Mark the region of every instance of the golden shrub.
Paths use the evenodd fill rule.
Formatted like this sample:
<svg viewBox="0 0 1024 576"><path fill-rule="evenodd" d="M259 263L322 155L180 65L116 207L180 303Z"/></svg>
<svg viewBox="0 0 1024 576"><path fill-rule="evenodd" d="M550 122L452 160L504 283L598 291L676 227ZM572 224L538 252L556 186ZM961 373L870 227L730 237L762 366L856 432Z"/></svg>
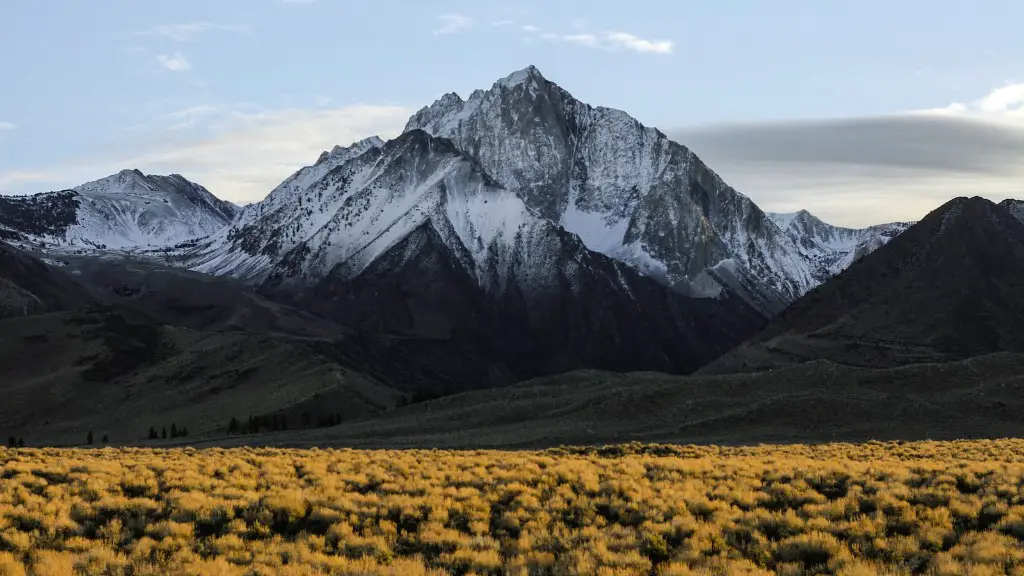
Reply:
<svg viewBox="0 0 1024 576"><path fill-rule="evenodd" d="M629 444L611 447L567 447L538 452L231 449L0 450L0 576L34 574L238 574L549 575L576 574L743 575L824 573L851 576L874 574L1024 574L1024 440L726 447Z"/></svg>

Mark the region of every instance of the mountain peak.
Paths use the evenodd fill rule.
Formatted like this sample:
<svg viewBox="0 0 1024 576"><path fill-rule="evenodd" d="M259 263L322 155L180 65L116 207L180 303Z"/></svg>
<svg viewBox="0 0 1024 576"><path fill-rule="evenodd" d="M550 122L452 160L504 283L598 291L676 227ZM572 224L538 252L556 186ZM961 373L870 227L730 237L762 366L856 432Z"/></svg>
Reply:
<svg viewBox="0 0 1024 576"><path fill-rule="evenodd" d="M1004 208L978 196L953 198L877 249L859 259L773 318L768 328L748 344L728 354L705 371L711 373L779 367L812 358L827 359L837 363L879 367L950 360L1002 351L1024 351L1024 303L1017 296L1017 288L1024 284L1024 224Z"/></svg>
<svg viewBox="0 0 1024 576"><path fill-rule="evenodd" d="M1006 213L1005 209L986 199L979 196L968 197L962 196L951 199L930 213L921 221L938 218L943 218L946 223L955 219L968 221L983 217L990 216L996 213Z"/></svg>
<svg viewBox="0 0 1024 576"><path fill-rule="evenodd" d="M374 135L355 142L347 146L336 145L329 151L323 151L314 164L316 166L321 164L332 157L338 157L341 155L358 155L372 148L381 147L386 143L376 135Z"/></svg>
<svg viewBox="0 0 1024 576"><path fill-rule="evenodd" d="M824 225L825 223L820 219L805 209L794 212L778 213L767 213L767 216L781 228L785 229L791 227L795 224L800 225L805 225L809 224L816 225Z"/></svg>
<svg viewBox="0 0 1024 576"><path fill-rule="evenodd" d="M1008 211L1020 221L1024 222L1024 201L1013 199L1006 199L999 203L999 205Z"/></svg>
<svg viewBox="0 0 1024 576"><path fill-rule="evenodd" d="M450 106L457 105L463 103L462 97L458 94L454 92L448 92L441 96L434 105L446 106Z"/></svg>
<svg viewBox="0 0 1024 576"><path fill-rule="evenodd" d="M496 85L508 87L512 87L530 82L540 83L546 80L539 70L532 64L525 68L512 73L497 82Z"/></svg>
<svg viewBox="0 0 1024 576"><path fill-rule="evenodd" d="M122 179L127 180L125 179L145 178L145 174L138 169L123 169L115 175Z"/></svg>

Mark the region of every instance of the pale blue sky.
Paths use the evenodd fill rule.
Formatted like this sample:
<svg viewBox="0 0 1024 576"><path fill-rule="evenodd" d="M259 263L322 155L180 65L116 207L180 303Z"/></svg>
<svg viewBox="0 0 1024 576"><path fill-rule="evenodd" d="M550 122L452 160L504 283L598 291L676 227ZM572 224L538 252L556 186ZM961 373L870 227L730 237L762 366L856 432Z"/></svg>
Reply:
<svg viewBox="0 0 1024 576"><path fill-rule="evenodd" d="M982 112L986 94L1024 81L1024 43L1019 39L1024 3L1017 1L802 0L628 1L587 0L523 1L179 0L172 2L133 0L0 0L0 191L21 193L69 186L130 166L150 172L180 172L232 201L257 200L295 168L314 161L319 150L377 132L393 135L411 112L447 91L468 93L530 63L585 102L624 109L647 124L681 129L700 143L701 126L727 122L756 127L767 121L863 117L964 104L949 113ZM1011 119L1024 101L1024 84L993 112ZM723 174L729 178L729 152L720 153ZM758 200L756 178L742 190Z"/></svg>

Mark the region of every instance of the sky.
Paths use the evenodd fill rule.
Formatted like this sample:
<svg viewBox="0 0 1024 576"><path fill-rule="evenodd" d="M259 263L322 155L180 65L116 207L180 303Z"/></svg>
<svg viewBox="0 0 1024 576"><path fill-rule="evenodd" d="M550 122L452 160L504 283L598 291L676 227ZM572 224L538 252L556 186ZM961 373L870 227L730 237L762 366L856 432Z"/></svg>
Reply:
<svg viewBox="0 0 1024 576"><path fill-rule="evenodd" d="M530 64L578 98L591 104L620 108L693 149L731 184L770 212L807 209L828 221L851 226L918 218L953 196L1024 197L1024 42L1019 41L1024 4L1016 0L823 2L819 0L613 1L607 0L492 1L488 0L178 0L172 3L135 0L0 0L0 192L17 194L66 188L131 167L150 173L179 173L238 203L257 201L297 168L313 163L321 151L371 135L396 136L412 113L447 92L469 93Z"/></svg>

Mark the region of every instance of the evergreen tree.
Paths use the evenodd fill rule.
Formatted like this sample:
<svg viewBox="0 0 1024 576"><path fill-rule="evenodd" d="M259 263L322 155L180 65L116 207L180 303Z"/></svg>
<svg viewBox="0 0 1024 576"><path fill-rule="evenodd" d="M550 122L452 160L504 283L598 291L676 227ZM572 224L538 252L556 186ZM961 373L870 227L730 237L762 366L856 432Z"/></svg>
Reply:
<svg viewBox="0 0 1024 576"><path fill-rule="evenodd" d="M12 448L17 447L17 440L14 436L10 436L8 439L7 446Z"/></svg>
<svg viewBox="0 0 1024 576"><path fill-rule="evenodd" d="M167 439L167 430L165 426L163 428L162 426L161 437L163 439Z"/></svg>
<svg viewBox="0 0 1024 576"><path fill-rule="evenodd" d="M109 442L108 437L105 433L100 441L104 444L108 444Z"/></svg>
<svg viewBox="0 0 1024 576"><path fill-rule="evenodd" d="M239 431L239 423L235 417L232 417L229 423L228 428L228 434L237 434Z"/></svg>
<svg viewBox="0 0 1024 576"><path fill-rule="evenodd" d="M170 437L173 439L178 437L178 431L176 425L176 423L172 423L170 431Z"/></svg>
<svg viewBox="0 0 1024 576"><path fill-rule="evenodd" d="M86 441L88 445L92 445L94 442L94 436L92 431L88 431L87 437Z"/></svg>
<svg viewBox="0 0 1024 576"><path fill-rule="evenodd" d="M183 426L182 427L179 431L179 437L187 437L188 435L188 431L187 427Z"/></svg>
<svg viewBox="0 0 1024 576"><path fill-rule="evenodd" d="M159 434L156 429L156 428L151 426L149 429L148 438L149 440L159 439Z"/></svg>
<svg viewBox="0 0 1024 576"><path fill-rule="evenodd" d="M20 438L19 437L17 446L20 448L24 448L25 446L25 442L23 438Z"/></svg>

